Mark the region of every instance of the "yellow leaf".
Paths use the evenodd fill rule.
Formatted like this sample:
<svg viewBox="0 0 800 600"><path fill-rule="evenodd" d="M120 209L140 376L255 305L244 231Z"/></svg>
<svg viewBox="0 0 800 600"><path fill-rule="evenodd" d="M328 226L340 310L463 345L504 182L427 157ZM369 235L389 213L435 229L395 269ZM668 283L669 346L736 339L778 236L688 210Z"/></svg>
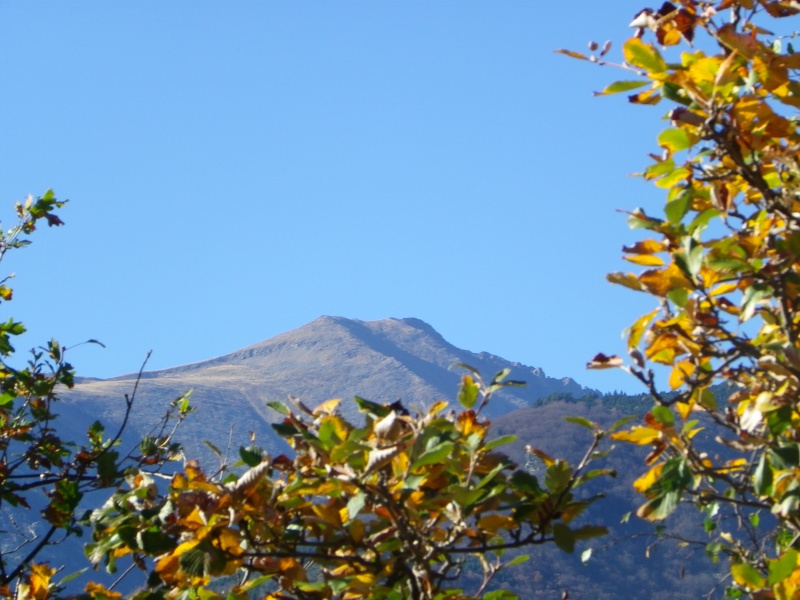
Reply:
<svg viewBox="0 0 800 600"><path fill-rule="evenodd" d="M478 528L491 533L494 534L501 529L512 530L516 528L516 523L512 518L506 515L496 514L491 514L481 518L478 522Z"/></svg>
<svg viewBox="0 0 800 600"><path fill-rule="evenodd" d="M228 528L224 528L220 532L217 538L217 542L220 549L233 556L240 556L244 551L240 544L241 542L238 533Z"/></svg>
<svg viewBox="0 0 800 600"><path fill-rule="evenodd" d="M715 56L701 58L693 62L687 70L695 82L714 82L719 74L722 62L720 58Z"/></svg>
<svg viewBox="0 0 800 600"><path fill-rule="evenodd" d="M674 188L677 184L689 178L691 174L690 170L684 167L679 167L655 182L655 185L664 189ZM669 151L673 153L673 150Z"/></svg>
<svg viewBox="0 0 800 600"><path fill-rule="evenodd" d="M757 54L753 57L753 66L761 81L765 88L769 91L773 91L782 86L788 83L789 80L787 68L781 66L774 61L767 62L761 55Z"/></svg>
<svg viewBox="0 0 800 600"><path fill-rule="evenodd" d="M694 403L691 399L689 402L677 402L675 406L676 410L682 419L685 421L688 417L694 407Z"/></svg>
<svg viewBox="0 0 800 600"><path fill-rule="evenodd" d="M653 311L640 317L629 329L627 333L628 337L628 348L634 348L638 346L641 340L642 335L655 316L659 313L658 309Z"/></svg>
<svg viewBox="0 0 800 600"><path fill-rule="evenodd" d="M674 365L669 378L670 389L675 390L681 387L685 383L686 379L694 373L695 369L695 365L688 361L680 361Z"/></svg>
<svg viewBox="0 0 800 600"><path fill-rule="evenodd" d="M353 520L348 527L349 533L351 537L356 545L360 544L364 537L366 530L364 523L360 520Z"/></svg>
<svg viewBox="0 0 800 600"><path fill-rule="evenodd" d="M109 590L101 584L90 582L86 584L84 591L93 598L97 597L110 600L114 599L123 598L121 593Z"/></svg>
<svg viewBox="0 0 800 600"><path fill-rule="evenodd" d="M313 512L324 522L337 528L342 526L342 520L340 512L333 503L331 503L324 505L316 504L312 506Z"/></svg>
<svg viewBox="0 0 800 600"><path fill-rule="evenodd" d="M651 468L648 472L634 481L633 486L639 493L644 493L654 485L660 476L664 466L664 463L660 463Z"/></svg>
<svg viewBox="0 0 800 600"><path fill-rule="evenodd" d="M631 273L626 274L619 272L608 274L606 278L609 282L621 285L637 291L645 291L646 289L635 275Z"/></svg>
<svg viewBox="0 0 800 600"><path fill-rule="evenodd" d="M661 96L658 89L653 88L640 92L640 93L629 96L629 101L634 104L651 105L655 105L659 103L661 99Z"/></svg>
<svg viewBox="0 0 800 600"><path fill-rule="evenodd" d="M738 282L728 282L719 285L708 294L713 297L731 293L738 289Z"/></svg>
<svg viewBox="0 0 800 600"><path fill-rule="evenodd" d="M745 563L731 565L731 574L735 582L741 586L751 590L760 590L764 588L766 584L765 580L755 568Z"/></svg>
<svg viewBox="0 0 800 600"><path fill-rule="evenodd" d="M622 257L626 260L635 264L646 266L662 266L666 263L660 257L656 256L643 254L644 255L638 255L628 256Z"/></svg>
<svg viewBox="0 0 800 600"><path fill-rule="evenodd" d="M30 577L30 596L36 600L45 600L51 596L50 590L51 586L50 582L51 577L55 574L56 570L45 564L37 564L33 563L30 568L31 572Z"/></svg>
<svg viewBox="0 0 800 600"><path fill-rule="evenodd" d="M651 294L664 297L669 292L676 289L691 289L691 283L683 274L679 267L673 263L664 269L654 269L645 271L639 276L639 280Z"/></svg>
<svg viewBox="0 0 800 600"><path fill-rule="evenodd" d="M662 434L659 430L648 427L636 426L628 431L621 431L613 433L611 437L615 440L632 443L636 445L647 445L661 438Z"/></svg>
<svg viewBox="0 0 800 600"><path fill-rule="evenodd" d="M428 415L432 416L437 414L447 407L448 403L449 402L441 400L434 403L428 410Z"/></svg>
<svg viewBox="0 0 800 600"><path fill-rule="evenodd" d="M317 406L312 412L313 416L328 415L332 415L335 410L338 406L341 401L342 400L338 398L334 398L326 401Z"/></svg>
<svg viewBox="0 0 800 600"><path fill-rule="evenodd" d="M748 463L747 459L743 458L738 458L726 462L724 466L717 470L719 473L726 474L742 470L746 467Z"/></svg>
<svg viewBox="0 0 800 600"><path fill-rule="evenodd" d="M632 246L624 246L623 251L630 254L650 254L664 252L667 248L663 243L650 239L638 241Z"/></svg>

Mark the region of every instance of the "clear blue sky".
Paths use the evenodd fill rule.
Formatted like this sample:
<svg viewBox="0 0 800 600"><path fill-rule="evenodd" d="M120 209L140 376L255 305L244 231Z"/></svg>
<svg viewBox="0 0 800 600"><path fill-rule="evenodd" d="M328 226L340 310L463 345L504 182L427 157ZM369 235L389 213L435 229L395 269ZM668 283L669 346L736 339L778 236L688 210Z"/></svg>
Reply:
<svg viewBox="0 0 800 600"><path fill-rule="evenodd" d="M665 108L628 106L624 97L592 98L591 92L626 74L557 56L555 48L584 49L589 39L622 41L633 32L625 26L643 5L628 2L406 1L93 3L7 2L0 7L1 82L0 115L0 212L10 223L13 202L51 187L70 202L61 215L68 226L39 231L32 246L10 256L0 269L16 272L14 301L0 310L30 326L18 348L25 349L54 337L67 346L95 337L108 347L82 346L70 355L80 375L107 377L135 370L152 348L151 368L163 368L224 354L302 325L325 313L368 320L391 317L421 317L457 346L497 354L600 389L641 389L622 373L586 372L583 365L597 352L623 353L620 331L654 304L649 298L605 283L605 272L624 269L620 247L635 238L616 209L661 206L662 194L629 174L646 166Z"/></svg>

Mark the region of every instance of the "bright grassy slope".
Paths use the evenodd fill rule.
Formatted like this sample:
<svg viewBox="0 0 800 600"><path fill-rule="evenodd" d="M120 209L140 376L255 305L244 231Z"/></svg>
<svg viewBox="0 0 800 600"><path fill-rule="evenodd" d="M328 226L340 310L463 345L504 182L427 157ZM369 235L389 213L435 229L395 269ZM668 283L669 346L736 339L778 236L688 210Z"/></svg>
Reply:
<svg viewBox="0 0 800 600"><path fill-rule="evenodd" d="M629 108L622 97L592 99L590 92L624 76L552 53L558 47L582 50L589 39L622 38L639 4L582 2L450 2L200 2L79 4L6 2L0 9L3 94L0 100L0 197L10 218L12 201L52 188L72 201L62 215L68 227L37 234L36 243L1 266L18 272L15 302L3 310L31 326L21 348L55 337L68 346L91 337L107 343L107 350L87 345L71 355L81 374L106 377L137 369L148 348L155 350L150 368L162 368L223 354L304 324L323 314L369 319L415 316L428 322L453 344L543 368L549 376L571 376L591 388L639 390L635 382L621 374L585 372L582 366L598 351L621 353L620 331L651 305L644 297L606 284L604 273L626 267L618 261L622 244L632 238L618 209L656 205L662 199L643 182L626 176L646 164L645 152L654 151L660 108Z"/></svg>

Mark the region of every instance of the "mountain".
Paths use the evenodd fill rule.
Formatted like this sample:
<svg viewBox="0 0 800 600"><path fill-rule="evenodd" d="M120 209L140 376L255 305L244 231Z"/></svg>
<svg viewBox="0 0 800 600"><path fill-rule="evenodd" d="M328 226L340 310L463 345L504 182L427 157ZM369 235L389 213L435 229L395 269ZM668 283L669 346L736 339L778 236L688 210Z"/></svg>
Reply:
<svg viewBox="0 0 800 600"><path fill-rule="evenodd" d="M532 405L538 399L555 393L584 394L587 390L571 379L548 378L540 369L512 362L485 352L475 353L458 348L449 343L427 323L413 318L369 321L323 316L304 326L219 358L162 370L143 373L139 383L131 426L134 434L145 435L167 402L192 388L192 404L198 409L180 430L189 455L210 456L202 440L208 440L223 448L231 439L235 448L253 435L261 446L272 449L277 442L269 423L277 419L277 414L266 406L267 401L285 401L290 394L312 407L330 398L351 399L356 395L378 402L388 403L400 400L407 406L424 406L441 399L454 400L460 378L466 371L454 366L459 363L468 364L489 379L502 369L512 369L511 377L525 381L527 387L506 389L489 404L487 415L494 416ZM119 422L123 416L125 395L133 392L136 373L104 380L84 379L64 399L73 415L81 413L88 421L101 414L107 422ZM342 411L350 418L358 418L354 402L343 402Z"/></svg>

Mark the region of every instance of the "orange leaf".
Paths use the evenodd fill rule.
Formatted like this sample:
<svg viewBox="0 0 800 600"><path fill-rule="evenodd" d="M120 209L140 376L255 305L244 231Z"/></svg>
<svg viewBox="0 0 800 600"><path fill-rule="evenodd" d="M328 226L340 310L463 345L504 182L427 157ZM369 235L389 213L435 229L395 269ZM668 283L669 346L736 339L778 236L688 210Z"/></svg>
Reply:
<svg viewBox="0 0 800 600"><path fill-rule="evenodd" d="M646 271L639 276L639 280L647 289L651 293L658 296L665 296L669 292L676 289L691 289L691 282L687 279L676 265L673 263L664 269L654 269Z"/></svg>

